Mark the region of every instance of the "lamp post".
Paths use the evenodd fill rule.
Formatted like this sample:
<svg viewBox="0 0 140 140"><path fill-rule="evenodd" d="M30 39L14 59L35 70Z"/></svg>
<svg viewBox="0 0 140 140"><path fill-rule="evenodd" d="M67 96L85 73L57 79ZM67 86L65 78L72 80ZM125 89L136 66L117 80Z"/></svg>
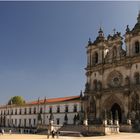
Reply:
<svg viewBox="0 0 140 140"><path fill-rule="evenodd" d="M10 102L10 112L9 116L10 114L9 119L9 123L10 127L12 127L11 125L12 121L11 123L12 119L10 118L12 118L11 114L12 116L12 99Z"/></svg>
<svg viewBox="0 0 140 140"><path fill-rule="evenodd" d="M44 103L44 110L43 121L44 126L45 124L45 117L46 105L46 98L45 96Z"/></svg>

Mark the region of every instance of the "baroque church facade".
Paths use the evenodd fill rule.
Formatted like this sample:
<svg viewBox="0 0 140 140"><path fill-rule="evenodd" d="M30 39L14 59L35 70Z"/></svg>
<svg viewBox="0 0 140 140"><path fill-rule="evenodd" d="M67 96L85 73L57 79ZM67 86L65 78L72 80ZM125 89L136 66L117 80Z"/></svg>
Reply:
<svg viewBox="0 0 140 140"><path fill-rule="evenodd" d="M86 46L87 52L87 67L85 68L86 72L87 82L85 85L84 102L85 118L88 122L88 124L92 124L100 122L104 119L104 112L107 112L107 115L111 114L113 121L115 118L115 113L118 112L119 123L122 124L126 123L127 119L131 119L132 123L133 123L140 118L140 12L137 18L137 22L133 28L134 29L129 29L128 24L125 33L124 38L123 38L120 32L116 32L112 35L108 35L106 39L102 29L99 30L98 35L95 41L89 40L87 47ZM124 49L122 45L124 39L125 48Z"/></svg>
<svg viewBox="0 0 140 140"><path fill-rule="evenodd" d="M13 104L0 106L0 128L10 129L13 128L17 133L17 130L22 133L38 132L37 131L39 128L44 129L50 129L50 126L55 126L58 130L62 128L65 132L68 125L70 126L70 130L75 131L79 130L81 132L98 132L106 134L114 132L118 134L120 128L126 124L128 125L121 130L126 131L133 131L133 124L137 124L139 131L140 129L140 12L137 18L137 22L131 30L128 25L123 39L121 33L117 32L112 35L110 35L106 38L104 35L103 30L100 28L98 35L95 41L89 40L87 47L87 65L85 69L86 73L87 81L86 80L84 96L82 92L78 96L74 96L58 98L47 99L35 101L27 102L23 105L15 105ZM105 123L105 120L112 120L113 122ZM124 39L125 44L125 48L122 46ZM115 122L119 120L119 124ZM51 123L53 120L53 125Z"/></svg>

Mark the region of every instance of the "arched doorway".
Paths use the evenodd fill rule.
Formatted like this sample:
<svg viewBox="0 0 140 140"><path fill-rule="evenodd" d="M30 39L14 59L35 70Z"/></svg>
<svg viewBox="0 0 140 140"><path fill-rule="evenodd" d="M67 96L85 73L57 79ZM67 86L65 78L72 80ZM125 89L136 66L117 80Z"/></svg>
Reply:
<svg viewBox="0 0 140 140"><path fill-rule="evenodd" d="M115 118L116 112L118 112L119 122L120 124L122 121L122 112L120 106L116 103L114 103L111 108L111 109L113 120L114 122Z"/></svg>

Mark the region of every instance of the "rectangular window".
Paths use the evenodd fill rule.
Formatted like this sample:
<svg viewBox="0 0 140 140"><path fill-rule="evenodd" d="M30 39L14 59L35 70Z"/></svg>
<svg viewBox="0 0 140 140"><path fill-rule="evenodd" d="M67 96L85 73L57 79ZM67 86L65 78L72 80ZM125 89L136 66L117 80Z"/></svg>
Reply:
<svg viewBox="0 0 140 140"><path fill-rule="evenodd" d="M17 115L17 109L15 109L15 115Z"/></svg>
<svg viewBox="0 0 140 140"><path fill-rule="evenodd" d="M34 114L36 114L36 107L34 107Z"/></svg>
<svg viewBox="0 0 140 140"><path fill-rule="evenodd" d="M11 115L13 115L13 110L11 110Z"/></svg>
<svg viewBox="0 0 140 140"><path fill-rule="evenodd" d="M52 107L49 108L49 113L52 113Z"/></svg>
<svg viewBox="0 0 140 140"><path fill-rule="evenodd" d="M20 109L19 113L21 116L22 112L22 109Z"/></svg>
<svg viewBox="0 0 140 140"><path fill-rule="evenodd" d="M77 112L77 105L74 105L73 112Z"/></svg>
<svg viewBox="0 0 140 140"><path fill-rule="evenodd" d="M9 127L9 119L7 119L7 123Z"/></svg>
<svg viewBox="0 0 140 140"><path fill-rule="evenodd" d="M60 113L60 106L57 106L57 113Z"/></svg>
<svg viewBox="0 0 140 140"><path fill-rule="evenodd" d="M57 125L61 124L60 123L60 119L58 117L57 119L56 122L57 120Z"/></svg>
<svg viewBox="0 0 140 140"><path fill-rule="evenodd" d="M29 108L29 114L31 114L31 108Z"/></svg>
<svg viewBox="0 0 140 140"><path fill-rule="evenodd" d="M34 119L34 125L36 125L36 119Z"/></svg>
<svg viewBox="0 0 140 140"><path fill-rule="evenodd" d="M15 126L17 126L17 119L15 119Z"/></svg>
<svg viewBox="0 0 140 140"><path fill-rule="evenodd" d="M42 106L40 109L40 112L42 115L43 111Z"/></svg>
<svg viewBox="0 0 140 140"><path fill-rule="evenodd" d="M68 112L68 105L66 105L65 108L65 112Z"/></svg>
<svg viewBox="0 0 140 140"><path fill-rule="evenodd" d="M19 119L19 126L21 126L21 119Z"/></svg>
<svg viewBox="0 0 140 140"><path fill-rule="evenodd" d="M31 119L29 119L29 126L31 126Z"/></svg>
<svg viewBox="0 0 140 140"><path fill-rule="evenodd" d="M24 119L24 125L26 128L26 119Z"/></svg>
<svg viewBox="0 0 140 140"><path fill-rule="evenodd" d="M13 119L11 119L11 123L13 124Z"/></svg>
<svg viewBox="0 0 140 140"><path fill-rule="evenodd" d="M27 109L25 107L24 114L27 114Z"/></svg>

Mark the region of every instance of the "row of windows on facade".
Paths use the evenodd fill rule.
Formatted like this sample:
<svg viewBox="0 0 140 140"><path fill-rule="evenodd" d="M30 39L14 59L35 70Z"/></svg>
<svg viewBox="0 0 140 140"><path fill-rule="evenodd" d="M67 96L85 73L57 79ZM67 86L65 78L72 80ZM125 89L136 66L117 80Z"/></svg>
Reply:
<svg viewBox="0 0 140 140"><path fill-rule="evenodd" d="M37 122L36 119L30 119L32 118L27 119L23 119L23 125L22 124L22 120L20 119L9 119L5 120L1 118L0 123L2 125L6 125L6 121L7 121L7 125L10 126L18 126L18 127L22 126L27 126L27 120L28 122L28 126L31 126L29 127L34 126L38 123ZM18 123L18 121L19 121L19 122ZM32 124L32 122L33 122L33 123Z"/></svg>
<svg viewBox="0 0 140 140"><path fill-rule="evenodd" d="M21 126L28 127L26 126L31 127L36 126L37 122L37 121L34 117L34 119L29 118L29 119L24 118L26 119L23 119L23 126L22 123L22 119L8 119L1 117L0 120L0 126L2 126L6 125L6 120L7 122L7 124L8 126L23 127ZM75 124L76 120L79 120L79 114L76 115L76 113L73 119L73 123ZM68 119L69 121L67 114L65 114L64 119L64 123L68 123ZM60 123L60 118L56 118L56 124L59 125ZM48 119L48 116L47 117Z"/></svg>
<svg viewBox="0 0 140 140"><path fill-rule="evenodd" d="M138 41L135 42L134 52L135 54L139 54L140 52L140 45ZM93 56L93 64L97 64L98 63L99 57L97 52L95 52ZM114 51L112 52L115 52L116 55L116 50L117 52L116 47L114 47ZM114 56L116 56L115 54Z"/></svg>
<svg viewBox="0 0 140 140"><path fill-rule="evenodd" d="M30 114L43 113L43 108L41 107L38 113L36 107L35 108L34 106L33 111L32 113L32 108L29 108L28 112L27 113L27 108L24 108L24 113L22 112L22 108L21 110L20 108L18 113L18 108L17 110L16 108L14 112L13 109L9 110L5 111L7 110L2 110L0 114L3 115L16 115L20 114L18 115L25 114ZM74 105L73 108L73 112L77 112L77 105ZM59 110L61 110L59 105L58 107L57 105L57 108L56 113L60 113L61 111ZM69 112L69 106L65 106L65 112ZM53 108L51 107L49 107L49 113L52 113L53 112Z"/></svg>

